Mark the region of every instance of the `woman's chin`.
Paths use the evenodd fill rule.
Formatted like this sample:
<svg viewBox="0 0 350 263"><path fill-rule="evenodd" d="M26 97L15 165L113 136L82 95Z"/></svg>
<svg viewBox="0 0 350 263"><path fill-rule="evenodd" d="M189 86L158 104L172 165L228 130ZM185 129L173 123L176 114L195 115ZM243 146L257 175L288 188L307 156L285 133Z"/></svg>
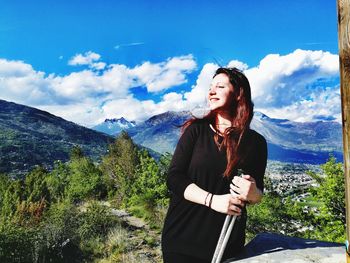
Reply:
<svg viewBox="0 0 350 263"><path fill-rule="evenodd" d="M212 111L216 111L220 109L221 107L222 106L218 105L213 104L209 106L210 110Z"/></svg>

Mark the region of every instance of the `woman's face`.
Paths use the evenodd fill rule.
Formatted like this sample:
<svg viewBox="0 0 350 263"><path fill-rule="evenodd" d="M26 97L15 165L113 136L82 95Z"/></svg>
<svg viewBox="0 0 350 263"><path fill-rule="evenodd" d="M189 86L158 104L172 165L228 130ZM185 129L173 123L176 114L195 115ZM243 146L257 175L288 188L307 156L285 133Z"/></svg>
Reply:
<svg viewBox="0 0 350 263"><path fill-rule="evenodd" d="M214 77L210 86L209 92L208 94L208 98L210 109L211 110L221 110L225 111L229 110L230 107L232 103L233 97L234 86L231 84L227 75L223 73L220 73Z"/></svg>

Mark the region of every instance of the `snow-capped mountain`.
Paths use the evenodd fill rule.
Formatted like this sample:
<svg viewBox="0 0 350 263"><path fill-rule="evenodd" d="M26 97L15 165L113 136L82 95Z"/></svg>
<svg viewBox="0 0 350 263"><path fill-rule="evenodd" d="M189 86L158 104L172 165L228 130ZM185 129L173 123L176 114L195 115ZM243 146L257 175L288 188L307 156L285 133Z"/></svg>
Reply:
<svg viewBox="0 0 350 263"><path fill-rule="evenodd" d="M137 124L133 121L129 121L122 117L120 118L106 119L104 122L97 125L91 128L93 129L110 135L114 135L122 131L122 130L126 130L131 128L135 126Z"/></svg>
<svg viewBox="0 0 350 263"><path fill-rule="evenodd" d="M341 126L338 122L330 121L306 122L305 123L295 122L285 119L277 119L271 118L264 114L259 112L255 112L251 128L262 134L266 138L268 145L269 159L287 162L312 163L323 163L328 159L330 154L333 154L338 160L342 161L342 133ZM168 112L154 116L144 122L139 124L134 127L127 130L129 134L136 143L162 153L168 152L173 153L180 135L180 127L185 121L191 117L190 112Z"/></svg>

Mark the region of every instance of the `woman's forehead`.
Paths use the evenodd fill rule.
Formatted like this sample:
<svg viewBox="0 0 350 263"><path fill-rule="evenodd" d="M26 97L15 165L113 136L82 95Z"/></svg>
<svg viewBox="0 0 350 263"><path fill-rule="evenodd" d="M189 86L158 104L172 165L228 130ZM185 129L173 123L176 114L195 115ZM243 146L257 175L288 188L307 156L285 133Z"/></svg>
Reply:
<svg viewBox="0 0 350 263"><path fill-rule="evenodd" d="M225 74L221 73L217 75L212 79L212 84L230 84L230 82L228 76Z"/></svg>

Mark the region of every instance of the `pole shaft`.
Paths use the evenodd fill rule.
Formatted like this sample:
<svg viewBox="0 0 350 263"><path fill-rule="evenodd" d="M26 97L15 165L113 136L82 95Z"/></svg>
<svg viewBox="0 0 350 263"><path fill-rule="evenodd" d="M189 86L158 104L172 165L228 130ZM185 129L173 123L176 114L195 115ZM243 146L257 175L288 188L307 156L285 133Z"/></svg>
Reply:
<svg viewBox="0 0 350 263"><path fill-rule="evenodd" d="M349 147L350 141L350 0L337 0L338 16L338 30L339 50L340 72L340 81L342 113L343 144L344 158L345 184L346 217L346 227L347 241L350 237L350 226L349 228L350 213L350 151ZM348 254L346 259L349 259ZM349 253L349 249L347 252Z"/></svg>

